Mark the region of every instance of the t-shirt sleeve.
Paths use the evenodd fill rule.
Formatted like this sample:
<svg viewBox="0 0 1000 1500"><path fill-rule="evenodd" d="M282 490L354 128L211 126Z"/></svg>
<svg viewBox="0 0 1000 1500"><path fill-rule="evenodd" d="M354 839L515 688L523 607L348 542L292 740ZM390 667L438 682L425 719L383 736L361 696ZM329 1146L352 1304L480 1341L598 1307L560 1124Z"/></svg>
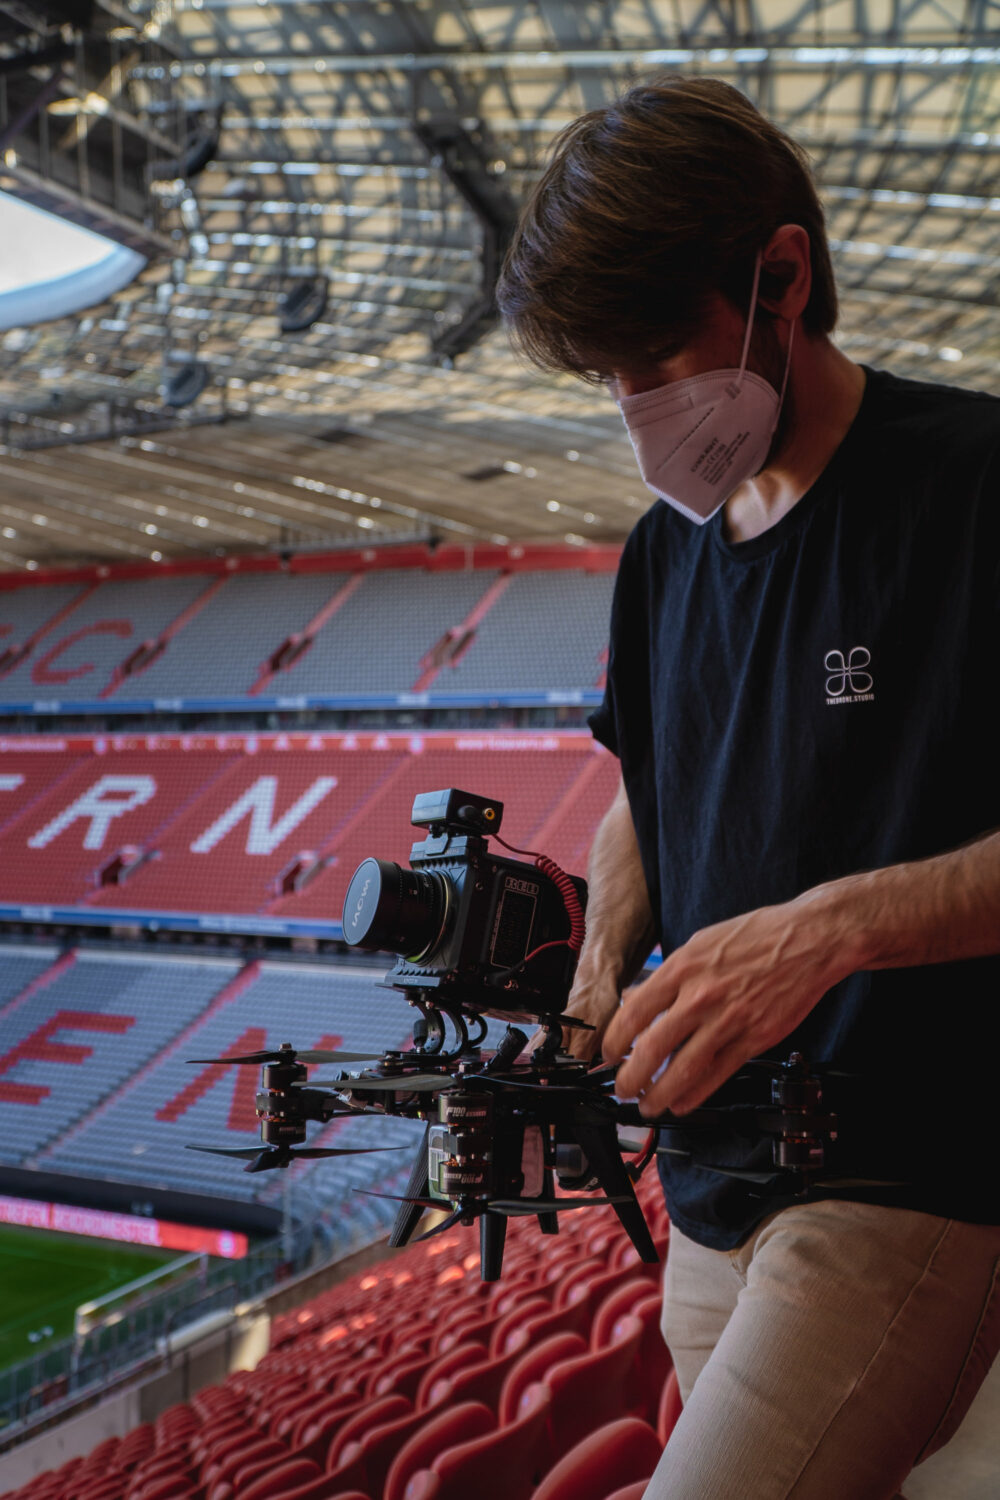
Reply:
<svg viewBox="0 0 1000 1500"><path fill-rule="evenodd" d="M636 626L633 616L637 598L637 588L640 584L637 565L639 527L629 537L623 550L616 579L610 619L607 675L603 701L588 718L587 723L595 739L620 759L622 752L619 733L619 704L629 699L628 689L621 682L620 664L633 656L635 643L632 639Z"/></svg>
<svg viewBox="0 0 1000 1500"><path fill-rule="evenodd" d="M594 738L616 756L620 754L618 745L617 730L614 708L613 691L609 675L602 703L589 715L587 722Z"/></svg>

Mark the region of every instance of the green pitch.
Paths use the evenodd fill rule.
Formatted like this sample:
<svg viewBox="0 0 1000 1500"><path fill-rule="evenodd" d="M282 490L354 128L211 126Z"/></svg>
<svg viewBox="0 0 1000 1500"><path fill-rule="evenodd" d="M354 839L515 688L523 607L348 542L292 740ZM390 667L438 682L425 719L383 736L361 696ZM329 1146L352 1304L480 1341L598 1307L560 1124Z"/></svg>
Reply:
<svg viewBox="0 0 1000 1500"><path fill-rule="evenodd" d="M178 1253L59 1233L32 1230L0 1225L0 1369L30 1357L73 1333L74 1314L78 1304L98 1298L149 1272L165 1262L176 1259ZM51 1328L53 1333L34 1342L29 1334Z"/></svg>

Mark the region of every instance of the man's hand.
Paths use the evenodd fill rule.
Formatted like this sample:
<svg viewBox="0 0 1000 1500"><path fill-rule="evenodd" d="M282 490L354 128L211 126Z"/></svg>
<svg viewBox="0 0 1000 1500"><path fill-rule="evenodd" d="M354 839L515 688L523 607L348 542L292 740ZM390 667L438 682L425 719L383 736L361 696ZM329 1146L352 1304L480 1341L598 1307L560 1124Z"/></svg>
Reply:
<svg viewBox="0 0 1000 1500"><path fill-rule="evenodd" d="M681 1114L697 1107L748 1059L766 1051L793 1031L831 986L858 967L855 945L829 910L820 888L787 904L760 909L701 930L665 960L657 972L627 995L605 1034L603 1049L606 1060L616 1062L632 1051L617 1073L617 1093L623 1097L639 1097L641 1113L652 1118L668 1110Z"/></svg>
<svg viewBox="0 0 1000 1500"><path fill-rule="evenodd" d="M574 1028L563 1028L563 1049L575 1057L588 1062L602 1051L603 1038L608 1025L617 1012L619 1005L619 990L613 972L606 966L598 965L577 976L564 1013L587 1022L596 1029L590 1031Z"/></svg>

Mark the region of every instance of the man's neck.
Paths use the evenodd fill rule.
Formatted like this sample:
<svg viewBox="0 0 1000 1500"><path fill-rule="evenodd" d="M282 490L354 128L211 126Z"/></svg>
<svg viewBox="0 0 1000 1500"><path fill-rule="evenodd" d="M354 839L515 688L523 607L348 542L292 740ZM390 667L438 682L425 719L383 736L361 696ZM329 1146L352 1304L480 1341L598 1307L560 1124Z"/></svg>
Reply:
<svg viewBox="0 0 1000 1500"><path fill-rule="evenodd" d="M835 348L827 337L806 337L799 334L795 345L786 398L787 424L765 468L752 479L747 481L725 502L724 529L727 540L739 542L761 535L787 513L818 479L844 438L860 407L865 385L865 371Z"/></svg>

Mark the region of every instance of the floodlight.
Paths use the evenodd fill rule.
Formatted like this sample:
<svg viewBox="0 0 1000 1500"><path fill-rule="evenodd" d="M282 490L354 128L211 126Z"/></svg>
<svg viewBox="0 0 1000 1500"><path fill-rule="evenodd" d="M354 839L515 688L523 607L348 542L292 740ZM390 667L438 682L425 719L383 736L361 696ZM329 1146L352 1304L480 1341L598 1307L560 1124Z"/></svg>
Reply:
<svg viewBox="0 0 1000 1500"><path fill-rule="evenodd" d="M195 402L205 389L209 381L211 372L207 365L197 360L190 360L179 367L176 372L169 377L164 387L163 398L165 405L178 409L188 406Z"/></svg>
<svg viewBox="0 0 1000 1500"><path fill-rule="evenodd" d="M279 321L281 333L297 333L305 331L316 323L323 315L326 309L329 295L329 285L326 276L316 275L296 282L282 298L279 307Z"/></svg>

